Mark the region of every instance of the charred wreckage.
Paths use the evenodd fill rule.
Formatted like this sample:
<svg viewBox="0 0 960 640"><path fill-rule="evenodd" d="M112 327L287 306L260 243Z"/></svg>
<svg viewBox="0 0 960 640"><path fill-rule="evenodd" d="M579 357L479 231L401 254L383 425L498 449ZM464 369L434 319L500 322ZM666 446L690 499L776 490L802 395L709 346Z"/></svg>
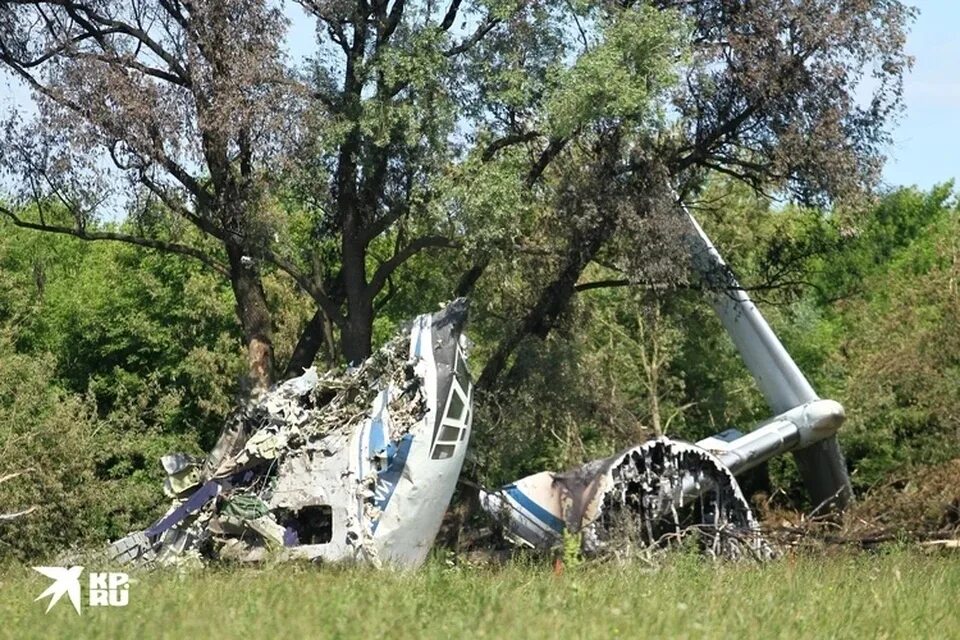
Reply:
<svg viewBox="0 0 960 640"><path fill-rule="evenodd" d="M358 561L380 566L418 566L427 558L456 487L469 442L473 415L473 386L467 363L469 344L464 332L467 302L460 298L436 313L418 316L409 327L361 364L340 373L319 374L312 368L251 400L230 416L215 446L203 460L176 453L160 460L168 476L163 489L173 502L168 512L150 527L113 542L108 552L115 561L145 564L174 562L187 557L257 561L269 557L298 558L329 562ZM775 416L745 434L732 429L693 444L661 437L563 473L544 471L492 491L480 491L480 503L516 545L550 549L575 533L585 555L604 551L625 529L642 545L658 546L684 531L696 529L705 552L723 557L769 557L774 553L764 538L735 477L777 455L793 452L812 502L823 509L843 508L851 498L851 485L835 435L844 419L843 407L831 400L820 399L690 213L683 209L693 266L705 282L708 297Z"/></svg>

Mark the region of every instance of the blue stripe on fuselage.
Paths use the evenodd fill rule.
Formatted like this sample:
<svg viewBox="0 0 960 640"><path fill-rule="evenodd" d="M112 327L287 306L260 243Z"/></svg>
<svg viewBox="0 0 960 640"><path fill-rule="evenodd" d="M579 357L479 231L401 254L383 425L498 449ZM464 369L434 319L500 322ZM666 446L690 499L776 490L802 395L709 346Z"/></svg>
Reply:
<svg viewBox="0 0 960 640"><path fill-rule="evenodd" d="M387 445L387 468L379 473L377 480L375 503L381 513L385 510L398 484L407 460L414 435L406 434L396 443L392 442ZM375 532L379 522L379 516L371 528L371 532ZM380 496L381 491L385 491L384 495Z"/></svg>
<svg viewBox="0 0 960 640"><path fill-rule="evenodd" d="M535 518L557 533L562 533L565 527L564 522L535 502L525 494L515 485L509 485L503 488L506 495L512 499Z"/></svg>

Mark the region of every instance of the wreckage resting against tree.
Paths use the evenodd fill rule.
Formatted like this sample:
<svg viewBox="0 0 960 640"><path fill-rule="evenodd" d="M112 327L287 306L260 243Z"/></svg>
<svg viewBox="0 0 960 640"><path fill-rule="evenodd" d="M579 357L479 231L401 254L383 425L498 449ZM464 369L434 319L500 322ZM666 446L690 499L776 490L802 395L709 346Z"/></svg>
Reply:
<svg viewBox="0 0 960 640"><path fill-rule="evenodd" d="M214 559L258 561L269 555L327 561L362 561L380 565L418 566L426 559L456 486L469 440L472 421L472 383L467 366L466 301L460 298L436 313L423 315L358 367L319 376L312 368L251 400L231 415L216 445L204 461L177 454L162 458L168 477L163 490L175 500L169 511L148 529L128 535L110 546L110 554L119 561L167 563L188 554ZM793 451L812 502L820 509L843 508L852 497L850 483L835 436L845 416L839 403L819 398L693 218L684 210L693 266L702 277L712 304L776 416L747 434L729 430L694 444L660 438L565 473L541 472L491 492L481 492L481 503L517 544L548 548L561 542L565 531L578 534L586 554L603 551L625 533L641 545L660 545L690 529L697 531L704 550L713 555L767 557L772 554L734 477L775 456Z"/></svg>
<svg viewBox="0 0 960 640"><path fill-rule="evenodd" d="M427 557L455 488L469 439L472 416L472 384L466 365L466 339L461 332L467 315L466 301L460 298L438 313L419 316L408 330L385 345L362 364L343 373L318 376L313 369L278 386L238 410L229 420L212 452L201 463L181 455L163 458L169 476L164 488L176 499L170 511L151 527L112 544L111 550L116 559L163 562L190 552L221 559L258 560L276 548L287 557L328 561L361 560L377 564L417 566Z"/></svg>

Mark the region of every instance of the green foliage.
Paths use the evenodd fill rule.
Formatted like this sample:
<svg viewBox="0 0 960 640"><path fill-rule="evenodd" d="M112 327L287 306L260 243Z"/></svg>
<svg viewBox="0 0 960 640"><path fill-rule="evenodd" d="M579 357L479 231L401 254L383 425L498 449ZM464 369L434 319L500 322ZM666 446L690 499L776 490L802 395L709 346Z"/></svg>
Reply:
<svg viewBox="0 0 960 640"><path fill-rule="evenodd" d="M819 281L827 297L840 297L864 292L865 282L886 272L892 259L905 251L914 255L916 260L921 258L920 252L930 252L929 241L925 250L922 238L929 235L931 226L950 216L953 196L953 183L947 183L934 187L928 194L914 188L899 189L884 196L876 206L858 214L841 212L838 216L840 228L844 238L842 251L834 253L829 261L823 261Z"/></svg>
<svg viewBox="0 0 960 640"><path fill-rule="evenodd" d="M562 537L562 544L561 557L564 567L568 569L574 569L580 566L583 562L582 552L581 554L583 533L581 532L573 533L564 529Z"/></svg>
<svg viewBox="0 0 960 640"><path fill-rule="evenodd" d="M74 239L15 230L4 224L0 243L0 447L5 457L0 475L24 469L35 470L0 487L0 510L36 505L39 509L0 530L0 553L28 557L54 552L65 545L91 543L121 536L157 516L162 502L160 456L174 450L203 451L216 435L224 414L233 405L236 382L243 369L242 348L237 336L229 287L194 264L117 244L82 242Z"/></svg>
<svg viewBox="0 0 960 640"><path fill-rule="evenodd" d="M55 375L67 389L79 393L92 392L101 417L121 407L136 408L138 422L173 432L195 431L208 440L218 429L221 418L233 402L236 383L242 371L242 354L229 286L197 264L116 243L85 243L69 238L39 235L29 231L14 230L5 226L0 248L0 317L16 327L15 346L20 353L55 355Z"/></svg>
<svg viewBox="0 0 960 640"><path fill-rule="evenodd" d="M166 451L186 448L196 450L196 444L189 437L164 435L156 429L138 428L135 414L117 411L107 419L98 418L92 394L80 395L63 390L54 376L55 360L50 356L13 354L8 336L0 335L0 457L0 475L24 471L24 475L0 484L0 511L7 512L36 507L34 511L10 523L0 523L0 555L25 559L47 557L68 545L103 544L107 539L118 537L159 515L164 500L157 488L162 479L157 457Z"/></svg>
<svg viewBox="0 0 960 640"><path fill-rule="evenodd" d="M12 554L23 557L39 554L68 540L86 541L103 533L106 514L102 508L91 508L102 501L106 487L95 483L94 467L95 413L91 404L83 398L65 393L51 379L52 359L9 354L9 343L4 338L0 345L6 353L0 356L0 449L3 461L0 475L22 471L28 473L0 485L0 511L17 511L35 506L40 509L10 524L0 525L0 545L3 555Z"/></svg>
<svg viewBox="0 0 960 640"><path fill-rule="evenodd" d="M599 43L587 51L569 68L556 71L556 89L549 94L546 106L552 133L557 136L570 136L581 126L604 119L626 119L642 123L655 113L659 95L676 81L675 67L682 49L685 33L678 13L662 10L640 3L602 19ZM652 121L644 125L652 128Z"/></svg>
<svg viewBox="0 0 960 640"><path fill-rule="evenodd" d="M886 193L874 206L856 211L841 211L810 221L805 213L787 209L739 234L748 238L749 252L730 258L735 266L747 265L746 282L764 275L764 262L796 265L795 272L806 285L775 292L764 310L795 359L822 395L835 398L846 406L848 417L840 436L856 489L867 489L904 465L932 464L960 455L958 411L960 343L956 341L957 302L956 289L956 240L960 227L951 183L923 192L911 187ZM788 460L779 460L770 468L776 484L795 497L802 495L796 471ZM789 248L769 259L771 243ZM801 224L784 222L792 218Z"/></svg>
<svg viewBox="0 0 960 640"><path fill-rule="evenodd" d="M885 266L864 281L863 294L846 302L838 320L843 323L844 335L837 355L843 376L837 382L853 411L843 435L851 459L860 471L856 479L864 487L879 482L893 466L942 462L960 454L960 342L955 329L960 318L957 289L960 223L955 205L943 205L934 211L922 207L915 210L926 224L909 244L888 252Z"/></svg>

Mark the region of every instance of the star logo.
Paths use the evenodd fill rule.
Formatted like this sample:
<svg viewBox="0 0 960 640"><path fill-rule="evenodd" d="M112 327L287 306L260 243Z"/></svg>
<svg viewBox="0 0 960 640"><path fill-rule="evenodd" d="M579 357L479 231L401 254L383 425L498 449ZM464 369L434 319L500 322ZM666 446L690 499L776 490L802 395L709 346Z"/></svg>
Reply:
<svg viewBox="0 0 960 640"><path fill-rule="evenodd" d="M45 612L50 611L55 604L66 594L78 615L80 614L81 589L79 580L84 567L80 566L73 566L68 568L60 567L33 567L34 570L53 580L53 584L40 594L34 601L50 596L50 601Z"/></svg>

